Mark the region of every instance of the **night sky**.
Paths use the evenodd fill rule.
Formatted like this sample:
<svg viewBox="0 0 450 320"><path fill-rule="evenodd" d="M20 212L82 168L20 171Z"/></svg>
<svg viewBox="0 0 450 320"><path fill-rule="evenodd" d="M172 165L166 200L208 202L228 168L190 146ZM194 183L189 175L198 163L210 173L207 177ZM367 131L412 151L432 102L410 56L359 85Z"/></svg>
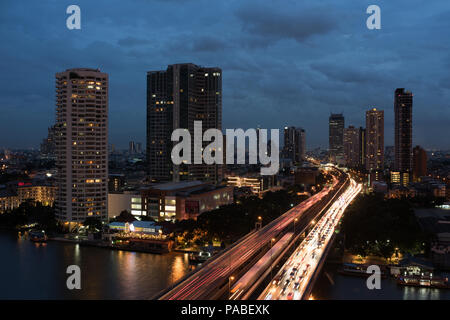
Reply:
<svg viewBox="0 0 450 320"><path fill-rule="evenodd" d="M37 148L55 119L55 73L76 67L99 68L110 75L109 143L125 148L130 140L145 143L146 89L146 71L165 69L168 64L190 62L204 66L217 66L223 69L223 128L252 127L281 128L286 125L306 128L308 148L328 145L328 119L330 112L343 112L347 125L365 126L365 110L373 106L385 110L385 145L393 145L393 94L396 87L403 87L414 92L413 121L414 143L429 148L450 148L450 2L446 0L434 1L412 0L381 1L319 0L304 1L268 0L125 0L68 1L58 0L24 1L0 0L0 33L2 40L0 51L0 148ZM81 30L67 30L66 25L66 7L75 3L81 7ZM372 3L381 7L381 30L368 30L366 26L366 9Z"/></svg>

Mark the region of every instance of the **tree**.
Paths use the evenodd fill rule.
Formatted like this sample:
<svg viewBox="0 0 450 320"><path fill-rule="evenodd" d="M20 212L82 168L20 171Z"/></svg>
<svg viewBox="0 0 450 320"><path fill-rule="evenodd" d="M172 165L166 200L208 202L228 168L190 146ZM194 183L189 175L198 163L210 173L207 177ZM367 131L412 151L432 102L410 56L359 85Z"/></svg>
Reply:
<svg viewBox="0 0 450 320"><path fill-rule="evenodd" d="M128 211L127 210L123 210L115 220L118 222L128 222L128 223L132 222L136 220L134 216Z"/></svg>
<svg viewBox="0 0 450 320"><path fill-rule="evenodd" d="M86 230L94 232L97 231L101 231L102 229L102 222L100 218L96 217L87 217L83 223L83 225L88 229Z"/></svg>
<svg viewBox="0 0 450 320"><path fill-rule="evenodd" d="M411 204L406 199L385 199L379 195L365 195L357 198L352 205L349 206L344 215L342 226L342 230L345 235L345 246L352 254L359 254L363 256L372 255L377 255L385 258L389 258L396 252L396 248L403 252L413 254L417 252L425 238L424 234L421 230L413 211Z"/></svg>

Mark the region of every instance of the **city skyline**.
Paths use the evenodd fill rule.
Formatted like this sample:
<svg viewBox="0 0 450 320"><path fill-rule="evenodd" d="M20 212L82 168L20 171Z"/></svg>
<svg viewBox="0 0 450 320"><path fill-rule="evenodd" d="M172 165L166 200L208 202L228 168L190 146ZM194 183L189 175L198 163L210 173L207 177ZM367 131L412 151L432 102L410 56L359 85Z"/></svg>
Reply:
<svg viewBox="0 0 450 320"><path fill-rule="evenodd" d="M395 11L392 4L383 3L383 28L372 32L365 27L365 8L331 2L322 5L289 3L283 9L272 3L254 6L251 2L220 4L214 7L215 19L211 19L212 8L200 14L199 18L187 23L185 32L178 21L185 10L193 12L202 6L203 1L190 1L182 10L177 8L178 1L163 2L157 1L140 5L138 10L122 7L119 3L106 9L102 18L92 15L93 5L81 0L82 30L72 31L65 28L65 3L52 5L38 4L8 4L1 14L1 32L11 45L2 49L5 75L1 80L2 89L0 133L3 137L0 148L37 148L54 121L54 94L52 86L54 73L68 68L83 67L99 68L110 75L110 143L124 149L130 140L145 142L145 76L147 71L161 69L168 64L190 62L204 66L214 65L223 69L223 128L253 127L278 128L289 126L303 127L308 135L308 150L318 146L327 147L327 120L330 113L343 113L348 125L364 126L364 111L373 107L385 110L385 146L394 145L394 117L392 91L403 86L415 93L413 144L429 148L448 148L445 138L447 132L449 81L445 71L449 59L435 48L447 48L433 32L437 28L445 34L448 24L438 6L415 4L422 16L407 7ZM406 54L405 49L409 43L420 49L421 55ZM169 11L175 19L160 26L160 16ZM17 83L28 89L21 95ZM147 19L150 13L155 13L155 19ZM47 50L50 45L58 49L51 52ZM211 28L201 28L206 23L212 24ZM133 23L126 17L136 16ZM32 20L31 12L39 18ZM326 48L334 48L331 55ZM433 108L440 112L426 112ZM15 52L21 52L15 60ZM38 56L41 63L35 64Z"/></svg>

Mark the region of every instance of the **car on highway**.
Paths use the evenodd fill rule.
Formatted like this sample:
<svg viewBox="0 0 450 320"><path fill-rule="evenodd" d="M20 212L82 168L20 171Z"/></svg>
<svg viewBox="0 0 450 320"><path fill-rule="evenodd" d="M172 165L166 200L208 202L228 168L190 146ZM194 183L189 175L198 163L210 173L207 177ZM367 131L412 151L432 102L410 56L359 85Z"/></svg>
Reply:
<svg viewBox="0 0 450 320"><path fill-rule="evenodd" d="M293 292L289 292L287 296L287 300L293 300Z"/></svg>
<svg viewBox="0 0 450 320"><path fill-rule="evenodd" d="M294 282L294 290L298 290L300 285L300 282L296 282L295 284Z"/></svg>
<svg viewBox="0 0 450 320"><path fill-rule="evenodd" d="M279 283L280 283L282 279L282 275L281 274L279 275L274 278L272 283L275 285L279 285Z"/></svg>
<svg viewBox="0 0 450 320"><path fill-rule="evenodd" d="M284 286L281 291L280 294L280 295L284 295L288 287L289 286Z"/></svg>

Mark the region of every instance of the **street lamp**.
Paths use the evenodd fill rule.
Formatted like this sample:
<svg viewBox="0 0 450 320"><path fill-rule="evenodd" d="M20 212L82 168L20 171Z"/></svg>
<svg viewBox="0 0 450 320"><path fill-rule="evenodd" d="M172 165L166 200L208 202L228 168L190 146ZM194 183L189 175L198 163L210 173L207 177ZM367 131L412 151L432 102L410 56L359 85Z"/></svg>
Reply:
<svg viewBox="0 0 450 320"><path fill-rule="evenodd" d="M260 216L258 216L258 220L255 224L255 229L257 229L257 230L261 228L262 226L262 217Z"/></svg>
<svg viewBox="0 0 450 320"><path fill-rule="evenodd" d="M228 281L229 287L229 300L231 297L231 283L234 279L234 276L230 276L229 279L229 283Z"/></svg>

